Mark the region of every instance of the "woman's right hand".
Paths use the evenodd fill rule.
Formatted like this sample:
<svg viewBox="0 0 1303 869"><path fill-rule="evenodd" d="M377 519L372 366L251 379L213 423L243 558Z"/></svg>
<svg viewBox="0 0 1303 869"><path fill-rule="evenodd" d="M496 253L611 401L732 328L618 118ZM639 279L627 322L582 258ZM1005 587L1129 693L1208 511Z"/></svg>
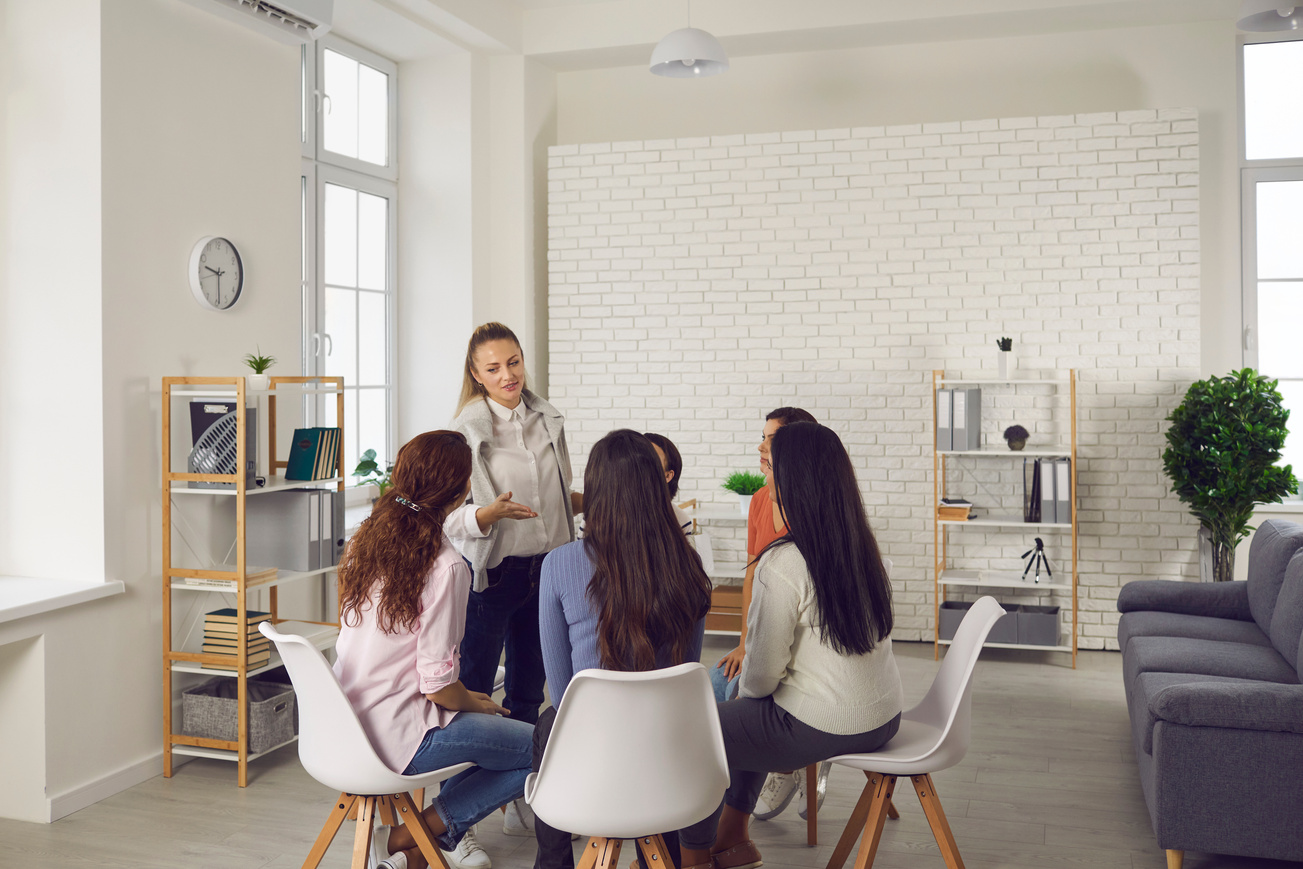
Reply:
<svg viewBox="0 0 1303 869"><path fill-rule="evenodd" d="M507 492L497 497L491 504L476 510L475 517L482 533L487 533L490 528L502 519L524 519L535 518L538 514L527 506L511 501L512 492Z"/></svg>
<svg viewBox="0 0 1303 869"><path fill-rule="evenodd" d="M737 647L725 655L717 665L723 667L726 678L730 680L740 673L741 668L745 655L745 650L744 646L741 642Z"/></svg>
<svg viewBox="0 0 1303 869"><path fill-rule="evenodd" d="M489 695L482 692L467 691L468 699L467 704L462 711L486 714L494 714L506 716L510 715L509 710L495 703Z"/></svg>

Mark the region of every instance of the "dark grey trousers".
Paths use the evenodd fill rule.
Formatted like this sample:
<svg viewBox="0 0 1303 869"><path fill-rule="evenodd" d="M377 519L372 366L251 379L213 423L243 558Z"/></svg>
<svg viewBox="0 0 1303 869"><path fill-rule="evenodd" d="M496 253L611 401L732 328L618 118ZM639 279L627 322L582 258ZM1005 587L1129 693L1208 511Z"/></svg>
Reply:
<svg viewBox="0 0 1303 869"><path fill-rule="evenodd" d="M799 770L810 764L843 754L872 752L882 747L895 735L899 727L900 715L874 730L855 735L838 735L826 733L803 723L777 705L770 696L757 699L745 698L728 701L718 706L731 783L719 808L709 817L679 831L682 848L705 850L714 845L720 815L725 804L747 814L752 814L768 772Z"/></svg>

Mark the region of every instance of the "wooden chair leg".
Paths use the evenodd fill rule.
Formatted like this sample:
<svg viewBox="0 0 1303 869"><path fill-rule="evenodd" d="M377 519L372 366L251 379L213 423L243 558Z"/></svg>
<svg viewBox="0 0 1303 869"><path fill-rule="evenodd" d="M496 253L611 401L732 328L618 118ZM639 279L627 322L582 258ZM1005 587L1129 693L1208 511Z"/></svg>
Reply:
<svg viewBox="0 0 1303 869"><path fill-rule="evenodd" d="M892 820L899 820L900 815L894 804L894 802L889 800L887 808L887 817Z"/></svg>
<svg viewBox="0 0 1303 869"><path fill-rule="evenodd" d="M604 853L607 840L601 837L591 837L585 848L576 869L594 869L600 856Z"/></svg>
<svg viewBox="0 0 1303 869"><path fill-rule="evenodd" d="M430 867L441 867L441 869L449 869L442 852L433 839L433 835L425 821L417 805L406 792L394 795L398 814L403 822L404 826L408 827L420 850Z"/></svg>
<svg viewBox="0 0 1303 869"><path fill-rule="evenodd" d="M816 790L819 764L817 762L807 766L805 771L806 783L807 815L806 819L807 827L807 846L812 847L817 846L817 816L818 802Z"/></svg>
<svg viewBox="0 0 1303 869"><path fill-rule="evenodd" d="M378 798L376 811L380 818L382 824L392 827L397 825L397 819L395 813L395 805L393 797L387 795Z"/></svg>
<svg viewBox="0 0 1303 869"><path fill-rule="evenodd" d="M425 789L421 788L412 792L413 802L418 810L423 810L425 802Z"/></svg>
<svg viewBox="0 0 1303 869"><path fill-rule="evenodd" d="M341 792L334 807L312 847L301 869L316 869L344 821L351 810L358 797Z"/></svg>
<svg viewBox="0 0 1303 869"><path fill-rule="evenodd" d="M869 780L830 859L827 869L841 869L856 838L862 834L861 845L855 861L855 869L867 869L872 866L886 818L886 810L893 792L897 777L875 773L865 772Z"/></svg>
<svg viewBox="0 0 1303 869"><path fill-rule="evenodd" d="M652 869L673 869L674 865L665 842L660 834L636 839L637 848L642 854L648 867Z"/></svg>
<svg viewBox="0 0 1303 869"><path fill-rule="evenodd" d="M596 869L618 869L619 856L622 846L622 840L618 839L607 839L605 847L599 856Z"/></svg>
<svg viewBox="0 0 1303 869"><path fill-rule="evenodd" d="M358 798L361 804L358 812L351 869L367 869L367 865L374 825L376 802L377 798L372 796Z"/></svg>
<svg viewBox="0 0 1303 869"><path fill-rule="evenodd" d="M866 772L867 782L854 808L830 859L826 869L841 869L865 825L874 794L874 774Z"/></svg>
<svg viewBox="0 0 1303 869"><path fill-rule="evenodd" d="M1166 851L1167 865L1168 869L1182 869L1183 863L1183 850L1178 850L1168 849Z"/></svg>
<svg viewBox="0 0 1303 869"><path fill-rule="evenodd" d="M948 869L965 869L964 865L933 784L930 774L910 777Z"/></svg>

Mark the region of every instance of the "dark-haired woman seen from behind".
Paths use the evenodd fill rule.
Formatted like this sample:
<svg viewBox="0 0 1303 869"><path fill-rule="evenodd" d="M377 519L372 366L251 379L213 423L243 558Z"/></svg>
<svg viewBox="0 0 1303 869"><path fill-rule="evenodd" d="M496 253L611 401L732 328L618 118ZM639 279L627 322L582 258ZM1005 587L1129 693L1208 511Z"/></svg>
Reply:
<svg viewBox="0 0 1303 869"><path fill-rule="evenodd" d="M499 716L506 712L485 694L467 690L460 682L460 648L465 626L471 571L443 533L444 518L467 497L471 472L471 450L460 432L436 431L419 435L400 449L392 474L392 487L377 503L352 540L339 567L341 625L334 672L378 755L393 771L411 775L470 761L477 765L447 780L423 815L449 861L460 867L469 853L483 853L473 843L472 824L522 794L530 763L531 726ZM407 827L382 827L375 833L373 865L394 869L427 866Z"/></svg>
<svg viewBox="0 0 1303 869"><path fill-rule="evenodd" d="M780 427L772 439L773 489L788 532L763 550L756 572L738 698L718 707L732 780L718 814L680 832L684 865L736 869L760 865L761 857L748 832L749 820L767 772L796 769L840 754L876 751L897 733L903 704L902 687L889 640L893 624L890 586L885 566L866 518L850 459L835 432L814 423L798 422Z"/></svg>
<svg viewBox="0 0 1303 869"><path fill-rule="evenodd" d="M616 430L601 438L590 452L585 474L585 538L552 551L544 562L540 592L540 625L548 684L554 706L541 715L535 734L534 765L538 767L558 706L574 673L589 668L641 672L699 660L706 614L710 603L710 582L675 519L659 459L647 438L631 430ZM569 869L573 866L570 833L554 830L536 818L538 846L536 869ZM672 836L666 842L672 853L677 849Z"/></svg>

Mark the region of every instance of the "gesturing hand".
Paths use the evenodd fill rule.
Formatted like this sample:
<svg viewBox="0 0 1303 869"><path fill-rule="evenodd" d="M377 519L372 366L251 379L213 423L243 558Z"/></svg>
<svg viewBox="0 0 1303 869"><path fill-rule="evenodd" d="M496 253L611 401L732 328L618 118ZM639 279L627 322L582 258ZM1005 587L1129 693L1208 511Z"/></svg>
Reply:
<svg viewBox="0 0 1303 869"><path fill-rule="evenodd" d="M497 497L491 504L477 510L475 514L477 522L482 532L486 532L492 526L502 519L525 519L534 518L539 515L527 506L511 501L512 492L507 492Z"/></svg>

